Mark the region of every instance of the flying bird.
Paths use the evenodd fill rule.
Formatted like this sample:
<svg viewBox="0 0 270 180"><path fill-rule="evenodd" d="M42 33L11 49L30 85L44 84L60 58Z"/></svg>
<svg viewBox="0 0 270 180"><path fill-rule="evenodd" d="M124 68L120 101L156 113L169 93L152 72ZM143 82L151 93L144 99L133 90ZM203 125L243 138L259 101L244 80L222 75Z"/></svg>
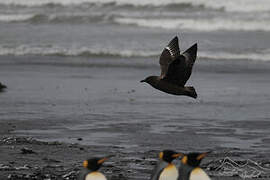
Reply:
<svg viewBox="0 0 270 180"><path fill-rule="evenodd" d="M175 159L183 155L182 153L178 153L174 151L170 150L165 150L159 153L159 161L155 167L151 176L150 180L177 180L178 176L178 170L174 164L171 162Z"/></svg>
<svg viewBox="0 0 270 180"><path fill-rule="evenodd" d="M149 84L153 87L159 90L169 94L178 95L183 95L191 97L197 99L197 94L194 87L190 86L184 86L190 77L192 72L193 65L195 62L197 55L197 42L193 45L182 54L181 55L178 42L178 38L179 37L175 36L164 49L161 55L159 60L161 71L161 76L150 76L139 82L145 82Z"/></svg>

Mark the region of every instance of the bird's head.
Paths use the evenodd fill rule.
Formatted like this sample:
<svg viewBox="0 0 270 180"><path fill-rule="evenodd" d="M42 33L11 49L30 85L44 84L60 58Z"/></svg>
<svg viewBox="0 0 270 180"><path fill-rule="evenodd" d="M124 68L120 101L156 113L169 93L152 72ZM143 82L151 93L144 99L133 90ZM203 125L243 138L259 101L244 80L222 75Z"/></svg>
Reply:
<svg viewBox="0 0 270 180"><path fill-rule="evenodd" d="M182 163L186 165L188 165L192 167L198 167L200 164L203 158L209 153L211 152L207 152L203 153L190 153L186 155L185 154L181 160Z"/></svg>
<svg viewBox="0 0 270 180"><path fill-rule="evenodd" d="M97 171L105 161L109 159L112 156L106 156L108 157L98 158L91 158L87 160L84 161L83 164L84 167L92 171Z"/></svg>
<svg viewBox="0 0 270 180"><path fill-rule="evenodd" d="M182 153L178 153L174 151L170 150L163 150L163 151L159 153L159 158L164 161L170 163L175 159L183 155Z"/></svg>
<svg viewBox="0 0 270 180"><path fill-rule="evenodd" d="M5 85L0 82L0 89L3 89L7 88Z"/></svg>
<svg viewBox="0 0 270 180"><path fill-rule="evenodd" d="M156 76L150 76L146 78L145 79L140 81L141 83L144 82L148 83L149 84L153 84L156 80L157 82L158 77Z"/></svg>

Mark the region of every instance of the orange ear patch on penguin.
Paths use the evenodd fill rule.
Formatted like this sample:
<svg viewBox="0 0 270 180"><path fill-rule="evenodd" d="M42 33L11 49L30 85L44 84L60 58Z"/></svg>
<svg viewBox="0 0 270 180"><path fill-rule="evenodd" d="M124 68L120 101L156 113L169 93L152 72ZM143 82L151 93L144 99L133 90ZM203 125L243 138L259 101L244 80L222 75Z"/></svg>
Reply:
<svg viewBox="0 0 270 180"><path fill-rule="evenodd" d="M188 158L186 155L182 157L184 158L181 159L181 161L183 164L187 164Z"/></svg>
<svg viewBox="0 0 270 180"><path fill-rule="evenodd" d="M88 161L86 160L84 161L83 162L83 167L87 168L88 166Z"/></svg>
<svg viewBox="0 0 270 180"><path fill-rule="evenodd" d="M159 158L162 159L163 159L164 153L162 152L159 153Z"/></svg>

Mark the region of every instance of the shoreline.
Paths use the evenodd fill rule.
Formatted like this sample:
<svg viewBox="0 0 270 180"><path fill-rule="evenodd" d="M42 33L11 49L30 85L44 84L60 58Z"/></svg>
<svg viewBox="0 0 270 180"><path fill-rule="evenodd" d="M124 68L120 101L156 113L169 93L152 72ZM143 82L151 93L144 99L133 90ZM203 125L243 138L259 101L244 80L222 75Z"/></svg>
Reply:
<svg viewBox="0 0 270 180"><path fill-rule="evenodd" d="M82 166L82 162L89 157L109 155L115 155L109 161L105 163L101 170L110 180L125 180L130 179L134 180L141 179L148 180L152 169L157 161L157 157L158 151L152 150L145 152L140 151L136 152L126 152L125 148L116 146L96 145L81 145L80 143L84 139L77 139L78 143L67 143L56 141L40 141L32 137L18 136L10 133L10 129L3 133L3 129L9 129L7 128L2 128L1 133L2 138L0 140L1 153L0 160L0 180L22 180L45 179L76 180L80 174L84 169ZM270 162L263 160L266 155L266 154L259 157L257 154L257 158L262 160L258 164L254 161L240 158L240 154L249 154L249 152L243 152L239 149L235 148L236 149L221 149L211 153L202 163L202 168L205 169L213 180L236 180L243 179L241 169L237 173L233 171L233 168L229 165L234 163L243 165L249 162L247 172L256 174L256 171L252 172L248 169L253 167L256 169L261 170L265 168L257 178L253 177L252 179L261 180L266 180L270 177L270 173L266 169L270 167ZM231 171L234 173L230 175L227 168L232 168Z"/></svg>

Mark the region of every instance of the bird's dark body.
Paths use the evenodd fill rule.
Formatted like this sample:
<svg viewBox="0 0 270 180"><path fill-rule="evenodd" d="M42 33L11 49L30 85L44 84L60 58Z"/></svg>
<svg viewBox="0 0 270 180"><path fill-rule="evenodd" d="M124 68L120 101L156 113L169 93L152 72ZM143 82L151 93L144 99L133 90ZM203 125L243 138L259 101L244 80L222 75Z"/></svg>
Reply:
<svg viewBox="0 0 270 180"><path fill-rule="evenodd" d="M161 55L159 60L161 71L161 76L150 76L140 82L145 82L149 84L156 89L169 94L176 95L182 95L189 96L193 98L197 98L197 94L194 87L184 86L190 77L192 72L193 65L195 62L197 55L197 44L195 44L188 49L183 53L181 55L180 51L177 36L170 41L170 42L164 49Z"/></svg>
<svg viewBox="0 0 270 180"><path fill-rule="evenodd" d="M166 93L174 95L188 95L190 94L187 88L176 85L166 81L166 80L161 79L157 76L154 76L156 80L154 80L151 82L149 84L156 89L157 89Z"/></svg>

